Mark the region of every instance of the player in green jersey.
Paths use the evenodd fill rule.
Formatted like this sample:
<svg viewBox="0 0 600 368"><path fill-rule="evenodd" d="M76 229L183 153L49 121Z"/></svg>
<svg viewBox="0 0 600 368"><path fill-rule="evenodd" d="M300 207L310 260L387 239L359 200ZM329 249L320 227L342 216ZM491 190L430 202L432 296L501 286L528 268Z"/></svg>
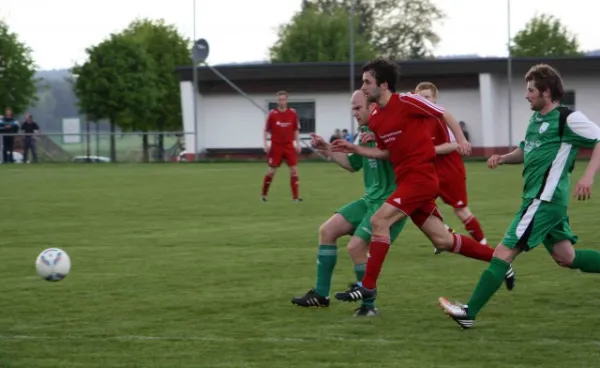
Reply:
<svg viewBox="0 0 600 368"><path fill-rule="evenodd" d="M506 155L494 155L487 161L490 169L505 164L524 164L522 204L506 233L504 239L496 248L490 265L483 273L467 305L449 302L446 298L439 298L440 305L446 314L453 318L462 328L471 328L478 313L500 287L511 262L523 251L527 252L542 243L558 265L588 273L600 273L600 252L593 250L575 250L573 246L578 240L571 230L567 210L570 193L569 181L579 148L593 148L593 152L584 174L575 187L574 196L580 200L589 199L596 172L600 169L600 128L579 111L574 111L558 104L564 94L562 79L556 70L544 63L531 67L526 76L527 88L526 97L534 113L530 120L524 140L517 149Z"/></svg>
<svg viewBox="0 0 600 368"><path fill-rule="evenodd" d="M330 303L329 296L333 271L337 260L337 240L344 235L352 235L347 247L348 252L353 262L357 281L361 281L364 275L368 254L368 246L371 239L371 227L370 218L396 188L394 171L390 161L373 159L355 155L329 151L327 142L321 137L313 134L313 146L321 151L343 168L351 172L356 172L362 169L365 191L363 197L342 207L320 227L316 286L303 296L291 299L293 304L304 307L327 307ZM352 95L351 102L353 114L360 127L361 132L368 132L368 120L370 112L366 97L362 91L358 90ZM375 298L362 301L361 305L355 312L354 316L376 316ZM405 224L406 218L392 225L391 232L391 242L398 236ZM375 142L363 143L370 146L375 146ZM358 135L357 145L360 139Z"/></svg>

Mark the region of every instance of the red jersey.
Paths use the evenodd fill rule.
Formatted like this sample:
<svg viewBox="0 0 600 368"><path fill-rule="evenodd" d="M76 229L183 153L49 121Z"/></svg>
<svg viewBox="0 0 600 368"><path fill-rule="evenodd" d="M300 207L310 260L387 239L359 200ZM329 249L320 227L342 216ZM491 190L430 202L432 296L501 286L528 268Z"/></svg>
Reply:
<svg viewBox="0 0 600 368"><path fill-rule="evenodd" d="M291 144L295 139L295 133L299 128L299 124L297 114L295 110L291 108L287 108L285 111L281 111L276 108L271 110L267 118L265 126L265 131L271 133L271 142L279 144Z"/></svg>
<svg viewBox="0 0 600 368"><path fill-rule="evenodd" d="M466 170L461 156L456 150L448 154L440 154L436 156L436 168L441 180L446 180L461 179L466 177ZM454 135L443 121L437 118L430 118L430 132L433 144L436 146L446 143L453 143L457 141Z"/></svg>
<svg viewBox="0 0 600 368"><path fill-rule="evenodd" d="M398 94L394 93L385 107L376 107L369 117L369 128L375 134L379 148L388 150L390 154L390 160L394 167L396 179L398 185L410 176L412 180L438 182L435 166L436 153L427 124L427 120L432 117L441 118L444 112L442 107L432 103L420 96L412 93L404 94Z"/></svg>

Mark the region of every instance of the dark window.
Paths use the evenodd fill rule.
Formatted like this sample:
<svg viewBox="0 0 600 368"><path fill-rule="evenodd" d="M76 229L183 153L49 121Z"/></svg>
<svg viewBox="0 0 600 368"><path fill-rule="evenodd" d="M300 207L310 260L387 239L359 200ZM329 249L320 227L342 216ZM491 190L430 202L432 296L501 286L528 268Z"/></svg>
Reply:
<svg viewBox="0 0 600 368"><path fill-rule="evenodd" d="M565 93L562 100L561 99L561 103L569 108L574 111L576 110L576 106L575 91L565 91Z"/></svg>
<svg viewBox="0 0 600 368"><path fill-rule="evenodd" d="M296 110L299 119L300 125L300 133L310 133L315 132L316 125L315 112L315 102L289 102L288 106ZM270 102L268 106L269 111L276 108L277 104L274 102Z"/></svg>

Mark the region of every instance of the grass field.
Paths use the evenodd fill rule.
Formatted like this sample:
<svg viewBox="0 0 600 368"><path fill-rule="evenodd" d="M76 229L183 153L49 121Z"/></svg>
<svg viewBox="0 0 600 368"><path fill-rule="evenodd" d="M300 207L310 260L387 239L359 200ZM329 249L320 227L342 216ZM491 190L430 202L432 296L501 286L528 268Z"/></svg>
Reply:
<svg viewBox="0 0 600 368"><path fill-rule="evenodd" d="M351 317L355 306L334 301L329 309L303 309L290 305L290 297L304 293L314 285L317 228L336 208L361 195L361 179L325 163L300 165L302 203L291 203L286 171L275 178L269 204L260 202L258 192L265 169L264 164L99 165L0 166L2 210L0 257L0 367L52 368L89 367L311 367L457 367L597 367L600 356L600 276L557 268L542 246L516 261L517 286L511 294L503 288L479 317L474 330L462 331L437 308L437 297L442 295L466 301L485 264L450 254L435 255L424 237L410 223L390 252L380 280L379 318L359 319ZM520 202L520 167L486 170L483 163L468 164L472 210L478 215L491 242L498 242ZM67 250L74 264L70 275L60 283L49 283L36 276L33 263L38 253L51 245ZM581 239L580 247L600 249L598 234L600 207L597 201L573 204L570 211L573 227ZM333 286L334 291L342 290L354 277L343 239ZM462 229L447 208L442 207L450 225ZM573 181L580 176L584 163L580 163Z"/></svg>

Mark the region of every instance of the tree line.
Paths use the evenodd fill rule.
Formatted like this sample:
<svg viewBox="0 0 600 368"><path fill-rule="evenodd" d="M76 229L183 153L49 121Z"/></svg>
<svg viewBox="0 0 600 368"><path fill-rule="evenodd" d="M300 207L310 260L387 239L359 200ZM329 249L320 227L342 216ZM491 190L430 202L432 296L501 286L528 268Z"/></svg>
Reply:
<svg viewBox="0 0 600 368"><path fill-rule="evenodd" d="M177 66L192 65L190 50L192 41L180 33L174 25L167 24L163 20L137 19L120 32L110 35L101 42L86 49L87 58L83 63L72 66L64 84L54 83L37 74L31 50L8 26L6 22L0 20L0 107L10 106L17 115L33 108L40 113L65 101L51 98L56 94L75 98L77 102L76 110L91 122L108 121L113 132L117 127L123 131L181 131L182 127L179 81L174 71ZM347 61L349 56L351 7L354 2L354 49L356 61L365 61L381 55L397 60L433 58L433 51L441 39L433 28L447 16L430 0L302 0L302 7L288 22L280 26L277 40L269 49L270 61L274 63ZM512 40L511 51L515 57L569 56L581 55L577 39L555 16L543 14L533 18ZM114 139L111 146L114 155Z"/></svg>

